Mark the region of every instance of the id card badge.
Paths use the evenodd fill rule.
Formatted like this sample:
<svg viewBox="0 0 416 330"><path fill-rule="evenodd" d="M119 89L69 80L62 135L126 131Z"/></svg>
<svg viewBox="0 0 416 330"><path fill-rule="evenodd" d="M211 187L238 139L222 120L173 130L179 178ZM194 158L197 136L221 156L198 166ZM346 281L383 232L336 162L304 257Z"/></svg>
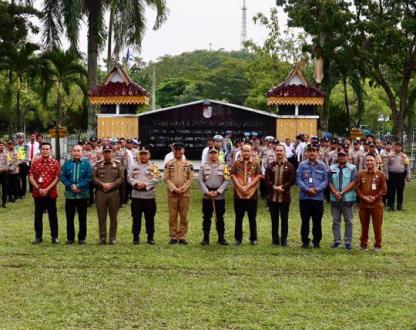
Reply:
<svg viewBox="0 0 416 330"><path fill-rule="evenodd" d="M40 177L39 177L38 181L39 183L43 183L43 181L44 181L42 176Z"/></svg>
<svg viewBox="0 0 416 330"><path fill-rule="evenodd" d="M313 182L313 178L311 177L309 177L308 182L312 184Z"/></svg>
<svg viewBox="0 0 416 330"><path fill-rule="evenodd" d="M372 183L372 190L376 190L377 186L376 188L376 183Z"/></svg>
<svg viewBox="0 0 416 330"><path fill-rule="evenodd" d="M252 180L251 176L249 176L247 182L249 184L251 184Z"/></svg>

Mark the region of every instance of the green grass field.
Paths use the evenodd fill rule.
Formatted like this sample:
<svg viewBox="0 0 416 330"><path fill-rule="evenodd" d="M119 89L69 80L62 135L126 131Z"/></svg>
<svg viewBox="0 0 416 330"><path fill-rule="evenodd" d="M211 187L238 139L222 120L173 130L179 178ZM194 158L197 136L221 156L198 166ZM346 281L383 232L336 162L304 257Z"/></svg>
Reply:
<svg viewBox="0 0 416 330"><path fill-rule="evenodd" d="M30 243L34 237L33 222L33 200L29 197L0 210L0 328L91 328L98 329L121 328L176 329L198 328L252 329L261 328L329 329L343 328L392 329L416 329L416 293L416 212L415 202L416 186L413 182L406 190L405 212L386 213L383 227L384 233L383 252L379 256L371 250L364 252L358 250L359 222L355 216L354 249L350 254L343 250L331 250L332 235L330 214L327 206L324 216L322 250L301 250L299 232L300 222L297 198L297 188L293 188L294 198L290 215L289 248L271 246L269 215L261 201L258 214L259 246L248 245L248 220L244 224L245 240L242 246L221 247L216 244L216 232L211 233L212 245L202 248L199 243L202 237L201 220L201 196L195 181L192 194L188 246L169 246L165 186L158 187L158 207L155 238L157 245L132 246L130 208L125 206L119 213L118 245L114 246L98 246L96 208L89 209L87 245L64 245L66 234L62 192L59 201L60 246L50 244L48 221L44 219L44 244L34 247ZM227 192L226 237L232 243L234 225L232 202L232 191Z"/></svg>

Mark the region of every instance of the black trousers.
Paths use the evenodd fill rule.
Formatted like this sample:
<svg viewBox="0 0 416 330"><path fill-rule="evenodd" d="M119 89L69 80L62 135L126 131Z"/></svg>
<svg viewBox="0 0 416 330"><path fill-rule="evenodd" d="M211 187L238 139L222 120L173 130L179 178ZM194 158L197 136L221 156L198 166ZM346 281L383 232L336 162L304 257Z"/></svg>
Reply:
<svg viewBox="0 0 416 330"><path fill-rule="evenodd" d="M87 215L88 199L66 199L65 202L66 224L67 232L67 241L75 241L75 231L74 220L76 212L78 213L79 226L78 239L80 241L86 239L87 229Z"/></svg>
<svg viewBox="0 0 416 330"><path fill-rule="evenodd" d="M2 196L1 200L3 205L6 205L8 194L8 173L4 172L2 173L0 173L0 182L2 190Z"/></svg>
<svg viewBox="0 0 416 330"><path fill-rule="evenodd" d="M289 213L290 203L281 203L269 201L269 206L271 218L272 236L272 242L275 244L279 244L280 240L282 243L287 241L288 231L288 217ZM279 217L280 215L281 229L281 236L279 241Z"/></svg>
<svg viewBox="0 0 416 330"><path fill-rule="evenodd" d="M260 190L260 194L262 198L265 198L267 194L267 188L265 180L262 178L261 177L259 189Z"/></svg>
<svg viewBox="0 0 416 330"><path fill-rule="evenodd" d="M203 225L202 223L204 238L209 238L209 236L211 225L211 221L214 211L214 202L215 204L215 212L214 216L215 218L216 228L218 235L218 239L224 239L225 226L224 222L225 206L225 199L219 200L206 199L202 199Z"/></svg>
<svg viewBox="0 0 416 330"><path fill-rule="evenodd" d="M312 218L312 229L313 239L312 241L314 245L319 245L322 238L322 229L321 224L324 208L323 201L312 200L306 199L300 199L300 213L302 222L301 227L301 234L302 242L305 244L309 243L309 228L310 218Z"/></svg>
<svg viewBox="0 0 416 330"><path fill-rule="evenodd" d="M8 177L8 187L7 192L8 190L9 202L10 200L12 201L16 200L18 196L18 174L10 174L9 172Z"/></svg>
<svg viewBox="0 0 416 330"><path fill-rule="evenodd" d="M257 206L257 199L254 198L250 199L244 199L234 198L235 224L235 232L234 236L236 241L241 241L243 237L243 228L242 224L245 213L247 211L250 228L250 241L257 240L257 226L256 222Z"/></svg>
<svg viewBox="0 0 416 330"><path fill-rule="evenodd" d="M389 177L388 184L389 182L388 193L388 203L389 207L394 208L394 207L396 196L397 193L397 208L401 208L403 204L403 194L405 186L405 184L406 172L400 173L389 172Z"/></svg>
<svg viewBox="0 0 416 330"><path fill-rule="evenodd" d="M95 184L91 181L89 186L90 194L89 200L88 203L90 205L94 204L95 196Z"/></svg>
<svg viewBox="0 0 416 330"><path fill-rule="evenodd" d="M155 230L154 225L154 219L156 212L156 203L155 199L146 199L132 198L131 207L131 212L133 220L132 227L132 232L134 237L136 238L140 235L141 231L142 223L142 214L144 214L146 227L147 238L151 240L153 239Z"/></svg>
<svg viewBox="0 0 416 330"><path fill-rule="evenodd" d="M29 165L26 163L24 162L19 164L18 184L18 196L20 197L24 197L26 193L27 189L27 178L29 171Z"/></svg>
<svg viewBox="0 0 416 330"><path fill-rule="evenodd" d="M46 208L48 212L49 222L51 233L52 238L58 238L58 223L56 203L56 199L48 197L40 197L38 198L34 198L35 206L35 217L34 221L35 233L37 239L42 239L43 231L43 213Z"/></svg>

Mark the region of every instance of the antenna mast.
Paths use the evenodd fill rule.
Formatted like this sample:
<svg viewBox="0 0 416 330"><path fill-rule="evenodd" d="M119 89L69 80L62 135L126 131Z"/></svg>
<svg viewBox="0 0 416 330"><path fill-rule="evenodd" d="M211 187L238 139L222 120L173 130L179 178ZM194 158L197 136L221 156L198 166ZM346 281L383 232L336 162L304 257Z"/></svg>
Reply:
<svg viewBox="0 0 416 330"><path fill-rule="evenodd" d="M244 45L247 40L247 11L246 2L247 1L243 0L242 14L242 18L241 35L241 49L245 48L244 47Z"/></svg>

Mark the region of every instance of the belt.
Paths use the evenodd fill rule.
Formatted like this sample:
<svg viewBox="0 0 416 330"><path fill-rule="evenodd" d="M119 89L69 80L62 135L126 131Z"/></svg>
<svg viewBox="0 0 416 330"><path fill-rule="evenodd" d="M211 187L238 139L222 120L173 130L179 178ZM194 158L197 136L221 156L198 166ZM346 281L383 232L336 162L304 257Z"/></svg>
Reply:
<svg viewBox="0 0 416 330"><path fill-rule="evenodd" d="M146 188L142 188L140 189L134 188L134 190L139 191L150 191L154 189L154 187L151 188L147 190Z"/></svg>
<svg viewBox="0 0 416 330"><path fill-rule="evenodd" d="M207 187L209 191L217 191L219 187L215 188L213 188Z"/></svg>

